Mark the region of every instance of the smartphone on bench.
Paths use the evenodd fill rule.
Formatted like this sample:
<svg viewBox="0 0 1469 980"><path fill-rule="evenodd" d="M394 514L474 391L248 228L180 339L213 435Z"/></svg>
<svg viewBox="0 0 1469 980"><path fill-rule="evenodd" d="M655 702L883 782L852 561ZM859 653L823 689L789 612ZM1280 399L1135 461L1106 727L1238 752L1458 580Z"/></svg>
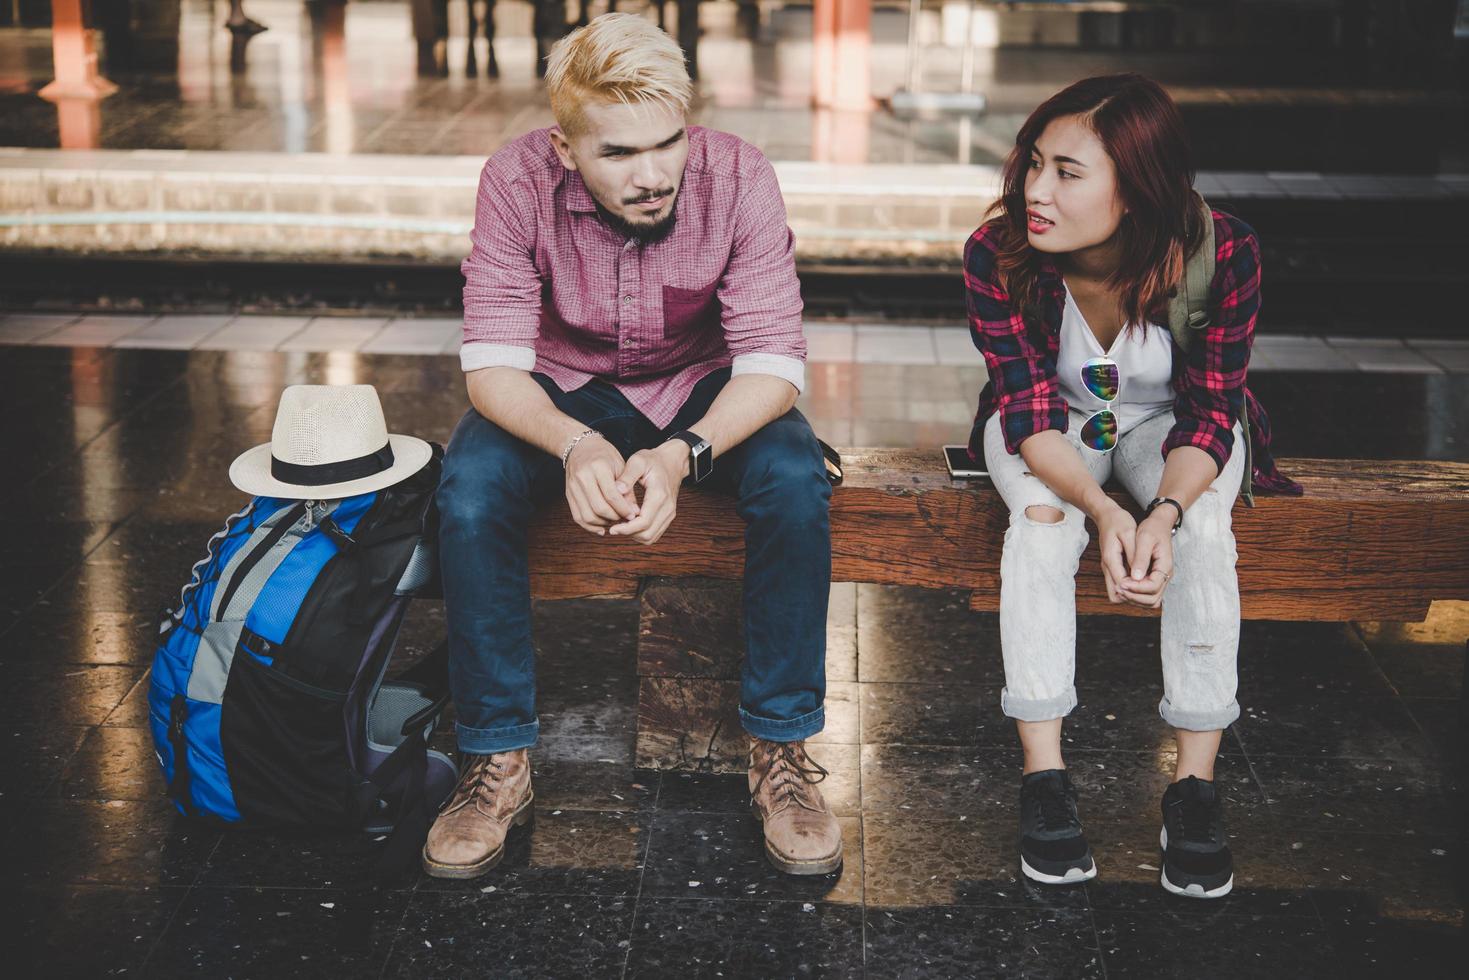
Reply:
<svg viewBox="0 0 1469 980"><path fill-rule="evenodd" d="M958 445L945 445L943 448L948 472L952 479L963 480L987 477L987 472L969 458L968 446Z"/></svg>

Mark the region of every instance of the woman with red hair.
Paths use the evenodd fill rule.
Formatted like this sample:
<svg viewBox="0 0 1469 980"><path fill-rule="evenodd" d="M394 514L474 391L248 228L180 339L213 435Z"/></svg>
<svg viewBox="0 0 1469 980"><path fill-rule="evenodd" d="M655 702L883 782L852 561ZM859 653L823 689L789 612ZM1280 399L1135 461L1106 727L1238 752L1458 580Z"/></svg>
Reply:
<svg viewBox="0 0 1469 980"><path fill-rule="evenodd" d="M971 440L971 455L982 458L1011 515L1002 550L1000 627L1005 670L1002 710L1016 721L1023 752L1020 849L1023 874L1046 884L1085 881L1097 873L1060 749L1063 718L1075 707L1075 575L1088 538L1085 518L1097 526L1107 593L1111 602L1162 609L1163 718L1178 734L1175 780L1163 795L1162 885L1172 893L1213 899L1231 890L1232 865L1213 768L1223 730L1238 717L1236 661L1240 614L1230 513L1237 496L1258 487L1296 494L1301 489L1278 472L1269 451L1269 421L1244 384L1259 302L1260 252L1254 231L1233 216L1208 209L1192 188L1194 173L1179 111L1162 86L1138 74L1122 74L1079 81L1040 105L1023 125L1004 170L1002 197L965 248L965 277L971 332L989 370ZM1215 264L1204 309L1179 343L1169 328L1169 306L1192 257L1212 239ZM1112 476L1147 510L1138 522L1101 489Z"/></svg>

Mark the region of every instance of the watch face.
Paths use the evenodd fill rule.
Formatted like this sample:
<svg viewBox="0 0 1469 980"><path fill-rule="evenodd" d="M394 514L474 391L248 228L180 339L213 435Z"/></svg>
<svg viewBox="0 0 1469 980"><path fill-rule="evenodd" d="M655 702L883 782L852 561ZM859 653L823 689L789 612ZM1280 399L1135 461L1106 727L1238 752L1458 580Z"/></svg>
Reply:
<svg viewBox="0 0 1469 980"><path fill-rule="evenodd" d="M699 482L706 478L712 470L712 446L706 440L693 450L691 470L695 483Z"/></svg>

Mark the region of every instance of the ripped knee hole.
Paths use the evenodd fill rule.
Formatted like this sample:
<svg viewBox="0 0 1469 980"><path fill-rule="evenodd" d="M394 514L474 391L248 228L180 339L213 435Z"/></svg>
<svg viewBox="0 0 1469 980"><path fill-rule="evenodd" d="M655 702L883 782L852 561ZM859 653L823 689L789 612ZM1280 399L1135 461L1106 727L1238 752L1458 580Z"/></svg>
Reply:
<svg viewBox="0 0 1469 980"><path fill-rule="evenodd" d="M1032 524L1043 525L1058 525L1064 522L1065 514L1057 508L1047 505L1033 505L1025 508L1024 515Z"/></svg>

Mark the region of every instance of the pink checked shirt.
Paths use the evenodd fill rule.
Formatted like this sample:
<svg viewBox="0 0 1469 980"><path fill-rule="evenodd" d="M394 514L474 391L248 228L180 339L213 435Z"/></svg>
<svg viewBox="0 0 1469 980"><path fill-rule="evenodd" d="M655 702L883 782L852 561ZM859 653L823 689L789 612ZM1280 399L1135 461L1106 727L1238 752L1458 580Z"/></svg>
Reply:
<svg viewBox="0 0 1469 980"><path fill-rule="evenodd" d="M614 385L655 425L667 427L700 378L731 363L733 374L770 373L802 389L806 348L801 321L802 305L784 204L772 166L757 148L730 134L689 126L690 149L677 202L677 224L665 240L645 246L622 238L602 220L580 175L561 166L545 129L529 133L493 154L481 171L471 252L465 260L463 370L505 366L545 373L566 392L599 377Z"/></svg>

